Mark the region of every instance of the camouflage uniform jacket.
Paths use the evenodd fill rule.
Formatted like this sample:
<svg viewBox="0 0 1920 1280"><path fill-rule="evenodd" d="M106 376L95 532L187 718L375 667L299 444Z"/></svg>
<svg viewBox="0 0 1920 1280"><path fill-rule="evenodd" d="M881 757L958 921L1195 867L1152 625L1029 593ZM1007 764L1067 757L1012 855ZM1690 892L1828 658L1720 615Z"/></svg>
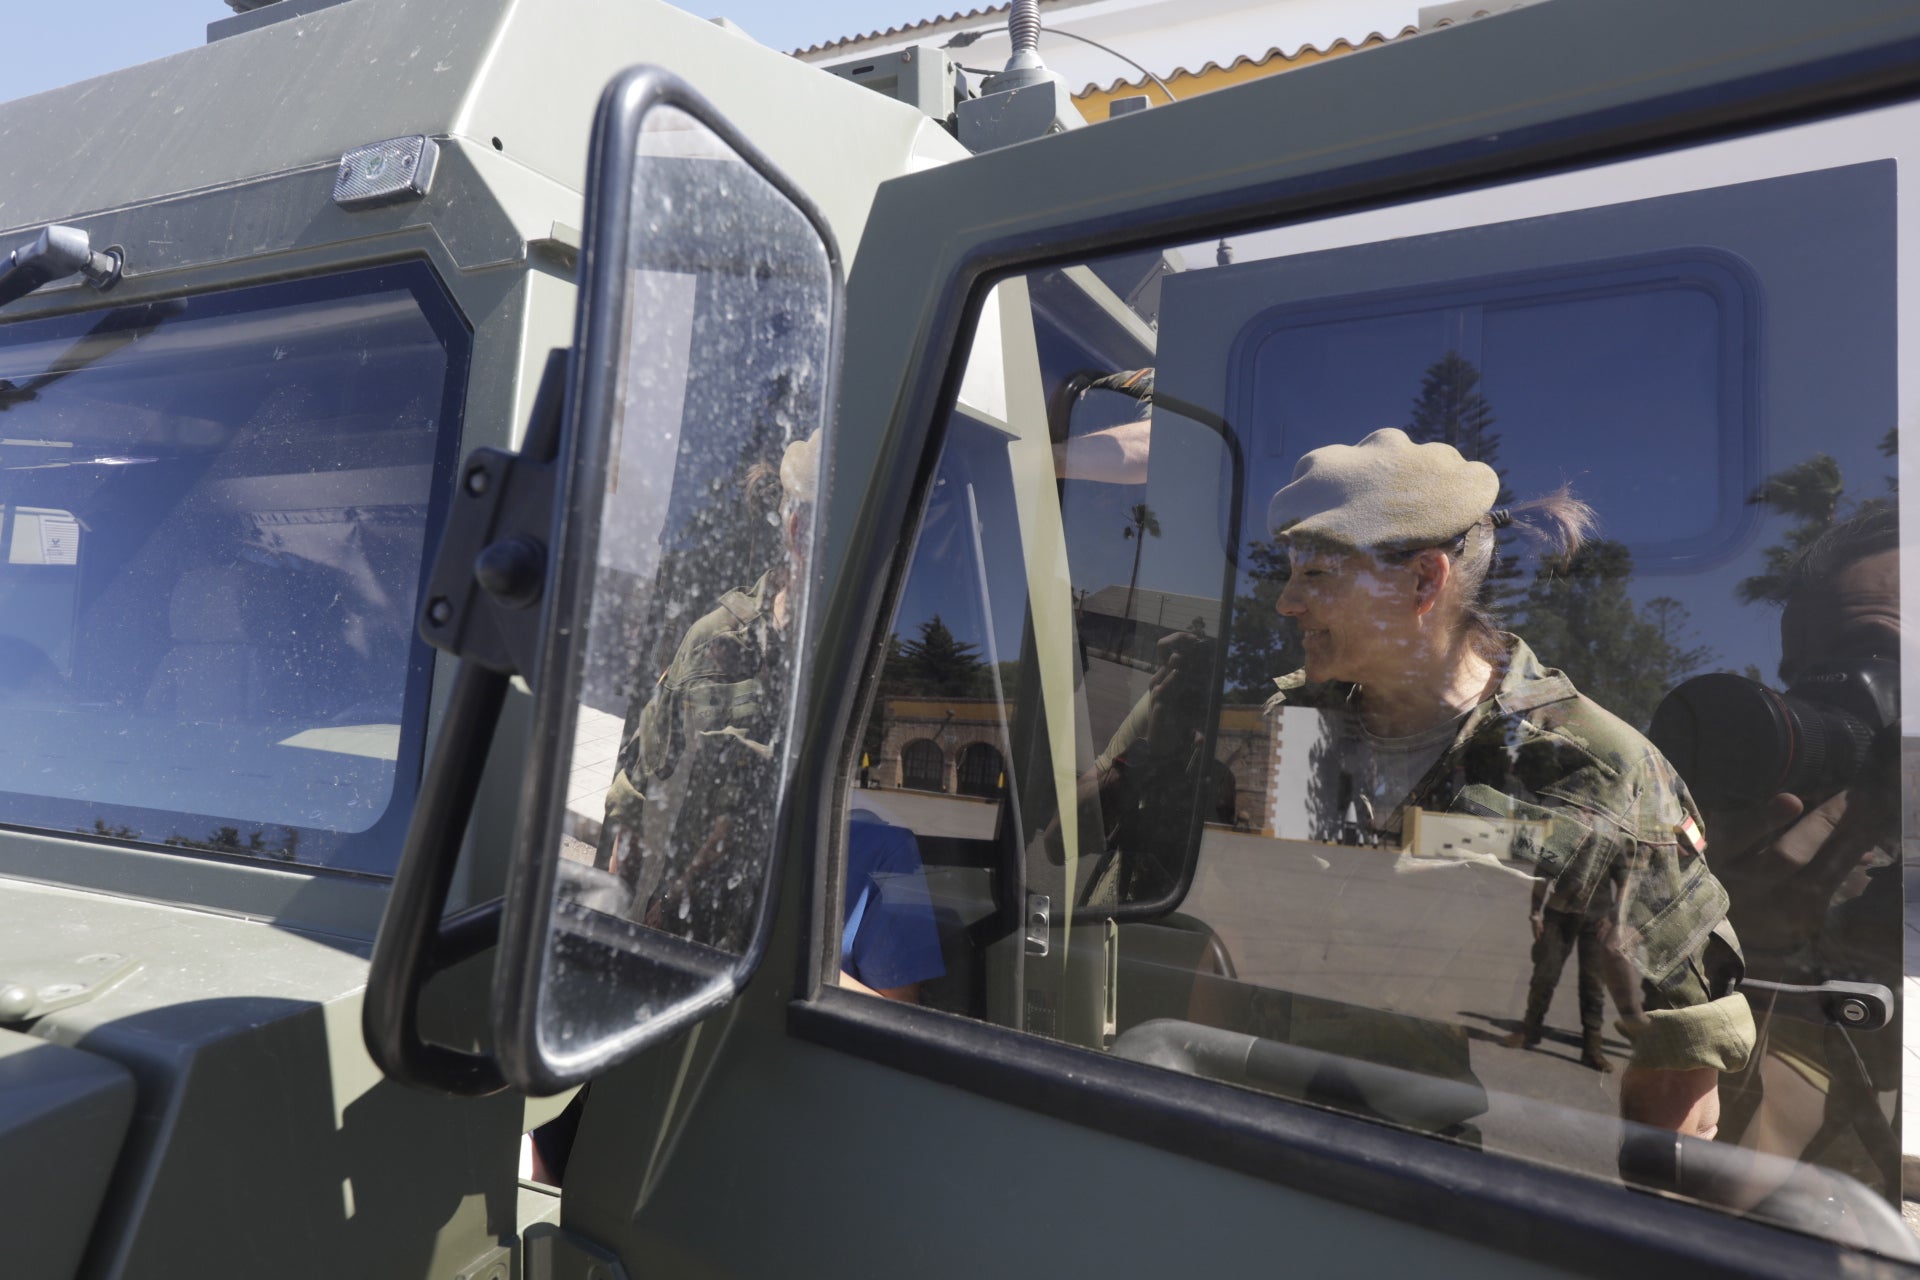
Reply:
<svg viewBox="0 0 1920 1280"><path fill-rule="evenodd" d="M1754 1045L1754 1025L1744 997L1732 992L1742 967L1737 941L1726 920L1728 895L1707 868L1699 811L1671 765L1641 734L1578 692L1563 672L1543 666L1522 639L1508 635L1506 667L1496 694L1469 712L1452 744L1443 751L1388 824L1395 830L1409 807L1519 821L1511 855L1551 885L1551 899L1558 910L1599 910L1614 917L1618 947L1641 976L1649 1023L1634 1036L1634 1064L1647 1067L1741 1069ZM1298 672L1280 679L1269 707L1345 708L1354 688L1340 681L1311 684Z"/></svg>
<svg viewBox="0 0 1920 1280"><path fill-rule="evenodd" d="M607 798L607 816L637 822L649 781L669 777L689 748L717 745L713 740L727 738L763 759L771 756L772 731L767 693L772 624L764 609L768 580L764 577L750 589L729 591L684 634L671 663L657 680L655 691L622 739L615 777Z"/></svg>
<svg viewBox="0 0 1920 1280"><path fill-rule="evenodd" d="M765 823L779 701L776 688L780 638L768 611L769 579L765 576L747 590L730 591L688 629L645 706L628 721L609 790L597 863L608 867L619 849L618 869L631 885L650 884L650 893L695 876L692 909L658 927L710 944L738 949L750 890L735 891L741 879L732 858L706 865L696 856L725 818L735 851L762 848L758 826ZM646 859L657 860L650 874L641 868Z"/></svg>

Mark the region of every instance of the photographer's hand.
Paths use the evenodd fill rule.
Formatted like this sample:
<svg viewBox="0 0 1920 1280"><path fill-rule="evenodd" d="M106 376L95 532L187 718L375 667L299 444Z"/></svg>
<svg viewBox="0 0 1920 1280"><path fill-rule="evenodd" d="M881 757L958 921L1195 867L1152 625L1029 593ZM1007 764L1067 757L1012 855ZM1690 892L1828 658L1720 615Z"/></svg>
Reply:
<svg viewBox="0 0 1920 1280"><path fill-rule="evenodd" d="M1809 810L1798 796L1778 794L1758 813L1717 815L1709 823L1709 862L1730 895L1729 916L1745 947L1753 952L1789 953L1810 945L1821 933L1836 894L1869 854L1883 847L1888 830L1897 830L1899 815L1896 789L1869 784L1842 790Z"/></svg>

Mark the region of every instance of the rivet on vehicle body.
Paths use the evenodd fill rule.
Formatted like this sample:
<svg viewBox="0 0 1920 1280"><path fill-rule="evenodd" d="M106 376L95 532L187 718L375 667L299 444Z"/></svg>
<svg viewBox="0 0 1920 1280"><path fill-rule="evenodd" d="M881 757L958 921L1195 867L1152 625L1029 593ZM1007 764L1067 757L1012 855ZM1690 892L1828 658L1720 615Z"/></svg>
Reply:
<svg viewBox="0 0 1920 1280"><path fill-rule="evenodd" d="M35 1001L33 991L14 983L0 988L0 1021L11 1021L23 1017L34 1007Z"/></svg>
<svg viewBox="0 0 1920 1280"><path fill-rule="evenodd" d="M484 466L474 466L467 474L465 480L465 488L471 495L480 496L486 493L490 485L490 475Z"/></svg>
<svg viewBox="0 0 1920 1280"><path fill-rule="evenodd" d="M430 622L436 626L444 626L452 619L452 607L449 601L444 597L437 597L429 603L427 615Z"/></svg>

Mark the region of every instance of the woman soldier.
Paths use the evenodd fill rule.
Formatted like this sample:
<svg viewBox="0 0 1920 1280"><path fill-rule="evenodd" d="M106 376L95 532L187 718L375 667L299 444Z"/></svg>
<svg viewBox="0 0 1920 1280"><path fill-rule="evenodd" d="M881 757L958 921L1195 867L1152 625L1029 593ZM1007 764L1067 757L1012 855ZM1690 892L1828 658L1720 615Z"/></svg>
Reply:
<svg viewBox="0 0 1920 1280"><path fill-rule="evenodd" d="M1512 525L1569 557L1592 527L1592 512L1567 491L1496 511L1497 473L1443 443L1416 444L1401 430L1385 428L1353 446L1331 445L1306 454L1269 507L1269 530L1288 547L1292 570L1276 609L1301 627L1305 668L1280 679L1271 705L1328 711L1338 738L1339 789L1350 835L1400 846L1414 810L1467 814L1511 825L1511 857L1530 865L1556 911L1602 915L1616 998L1634 1051L1621 1086L1625 1118L1710 1138L1719 1123L1718 1075L1744 1066L1755 1032L1745 999L1732 991L1742 968L1723 889L1708 871L1698 812L1669 764L1637 731L1578 692L1563 673L1543 666L1520 637L1500 631L1486 605L1498 529Z"/></svg>

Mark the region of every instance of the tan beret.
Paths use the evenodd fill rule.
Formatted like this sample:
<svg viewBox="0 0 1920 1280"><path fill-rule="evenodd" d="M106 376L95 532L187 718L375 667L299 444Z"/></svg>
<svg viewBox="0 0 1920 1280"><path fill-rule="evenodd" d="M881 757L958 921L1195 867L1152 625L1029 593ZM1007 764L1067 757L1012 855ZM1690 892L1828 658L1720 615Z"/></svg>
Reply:
<svg viewBox="0 0 1920 1280"><path fill-rule="evenodd" d="M1292 481L1275 493L1268 510L1269 533L1357 549L1406 549L1438 545L1458 536L1490 511L1499 493L1499 477L1489 465L1465 459L1453 446L1439 442L1416 444L1399 428L1386 428L1370 434L1357 445L1329 445L1306 453L1296 466Z"/></svg>
<svg viewBox="0 0 1920 1280"><path fill-rule="evenodd" d="M813 503L816 499L819 464L819 444L820 432L816 430L804 439L789 444L784 451L779 469L784 498L788 506Z"/></svg>

